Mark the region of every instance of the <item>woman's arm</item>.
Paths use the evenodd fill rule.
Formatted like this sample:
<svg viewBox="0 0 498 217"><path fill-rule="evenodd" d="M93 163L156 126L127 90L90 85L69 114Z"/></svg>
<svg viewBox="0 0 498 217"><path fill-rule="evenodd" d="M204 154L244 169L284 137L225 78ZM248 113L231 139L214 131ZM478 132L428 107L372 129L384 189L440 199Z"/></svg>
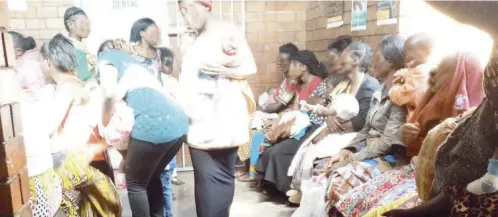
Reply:
<svg viewBox="0 0 498 217"><path fill-rule="evenodd" d="M427 216L431 216L440 214L444 213L445 214L449 214L452 205L450 196L445 194L446 193L441 193L429 201L422 204L413 208L404 210L402 209L394 209L389 211L382 214L383 216L392 217L412 217Z"/></svg>
<svg viewBox="0 0 498 217"><path fill-rule="evenodd" d="M104 98L103 117L102 122L106 123L110 120L112 112L114 111L114 107L116 100L117 88L118 82L118 72L116 68L111 65L105 65L99 67L100 84Z"/></svg>
<svg viewBox="0 0 498 217"><path fill-rule="evenodd" d="M266 106L263 110L263 112L270 113L278 113L284 109L287 106L279 101L276 102L271 104L266 105Z"/></svg>

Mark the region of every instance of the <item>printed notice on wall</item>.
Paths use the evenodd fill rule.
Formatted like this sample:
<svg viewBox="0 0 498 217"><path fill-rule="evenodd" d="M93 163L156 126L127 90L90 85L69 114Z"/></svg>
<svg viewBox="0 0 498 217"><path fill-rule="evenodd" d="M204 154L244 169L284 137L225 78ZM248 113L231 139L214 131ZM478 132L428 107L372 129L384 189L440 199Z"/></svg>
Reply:
<svg viewBox="0 0 498 217"><path fill-rule="evenodd" d="M377 13L376 11L377 19L377 25L383 25L396 24L397 22L397 2L393 0L382 0L377 2Z"/></svg>
<svg viewBox="0 0 498 217"><path fill-rule="evenodd" d="M351 31L359 31L366 30L367 24L367 0L353 0L352 3L352 10L351 15L352 13L351 22Z"/></svg>
<svg viewBox="0 0 498 217"><path fill-rule="evenodd" d="M331 1L327 2L326 10L327 20L327 29L330 28L336 28L341 26L344 24L343 20L344 2L342 1Z"/></svg>

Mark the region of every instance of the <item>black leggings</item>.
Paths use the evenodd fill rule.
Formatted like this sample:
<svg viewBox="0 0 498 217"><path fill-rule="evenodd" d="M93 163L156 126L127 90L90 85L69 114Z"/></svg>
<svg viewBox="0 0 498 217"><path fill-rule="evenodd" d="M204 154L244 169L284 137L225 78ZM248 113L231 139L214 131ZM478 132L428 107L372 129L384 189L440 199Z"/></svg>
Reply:
<svg viewBox="0 0 498 217"><path fill-rule="evenodd" d="M133 217L162 217L164 213L163 211L164 207L161 178L161 174L167 165L177 153L185 140L185 136L167 143L155 144L131 138L127 153L125 165L126 167L126 179L128 191L128 195Z"/></svg>
<svg viewBox="0 0 498 217"><path fill-rule="evenodd" d="M235 188L234 175L238 148L234 148L218 150L201 150L190 147L190 152L194 170L195 186L195 196L197 217L229 217L229 211L233 200Z"/></svg>

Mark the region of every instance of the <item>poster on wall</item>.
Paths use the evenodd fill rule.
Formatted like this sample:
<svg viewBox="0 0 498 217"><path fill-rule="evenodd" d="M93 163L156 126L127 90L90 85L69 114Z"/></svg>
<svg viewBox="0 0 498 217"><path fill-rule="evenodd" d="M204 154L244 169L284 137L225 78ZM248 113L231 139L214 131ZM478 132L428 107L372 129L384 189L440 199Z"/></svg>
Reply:
<svg viewBox="0 0 498 217"><path fill-rule="evenodd" d="M351 31L359 31L366 30L367 24L367 0L353 0L352 3L352 13L351 22Z"/></svg>
<svg viewBox="0 0 498 217"><path fill-rule="evenodd" d="M343 20L344 2L342 1L331 1L327 2L326 10L327 22L327 29L332 28L336 28L341 26L344 24Z"/></svg>
<svg viewBox="0 0 498 217"><path fill-rule="evenodd" d="M382 0L377 2L377 10L376 14L377 18L377 25L383 25L396 24L397 22L397 2L393 0Z"/></svg>

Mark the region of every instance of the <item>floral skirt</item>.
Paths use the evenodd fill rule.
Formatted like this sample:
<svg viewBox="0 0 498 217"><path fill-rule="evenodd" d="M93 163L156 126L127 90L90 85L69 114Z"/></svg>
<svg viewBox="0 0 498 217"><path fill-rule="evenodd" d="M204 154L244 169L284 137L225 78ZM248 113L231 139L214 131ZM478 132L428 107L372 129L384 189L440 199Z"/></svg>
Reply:
<svg viewBox="0 0 498 217"><path fill-rule="evenodd" d="M406 165L406 166L393 170L388 171L355 188L347 194L343 195L339 201L335 204L335 208L344 216L353 217L359 217L364 216L367 212L391 203L416 193L415 175L413 165Z"/></svg>
<svg viewBox="0 0 498 217"><path fill-rule="evenodd" d="M61 209L70 217L91 217L95 216L110 217L121 217L121 205L118 193L110 178L100 172L86 163L84 158L75 153L69 152L61 166L55 170L62 180L63 190L63 197L61 205ZM81 192L79 200L74 197L73 192L75 189Z"/></svg>
<svg viewBox="0 0 498 217"><path fill-rule="evenodd" d="M382 174L376 167L366 163L360 162L352 162L343 167L339 168L332 172L329 178L328 185L327 194L327 198L329 205L333 206L345 195L356 187Z"/></svg>
<svg viewBox="0 0 498 217"><path fill-rule="evenodd" d="M60 206L62 199L62 182L60 178L53 169L50 169L41 175L29 178L29 185L31 196L30 201L32 205L31 207L33 212L33 217L39 217L54 216L58 210Z"/></svg>

